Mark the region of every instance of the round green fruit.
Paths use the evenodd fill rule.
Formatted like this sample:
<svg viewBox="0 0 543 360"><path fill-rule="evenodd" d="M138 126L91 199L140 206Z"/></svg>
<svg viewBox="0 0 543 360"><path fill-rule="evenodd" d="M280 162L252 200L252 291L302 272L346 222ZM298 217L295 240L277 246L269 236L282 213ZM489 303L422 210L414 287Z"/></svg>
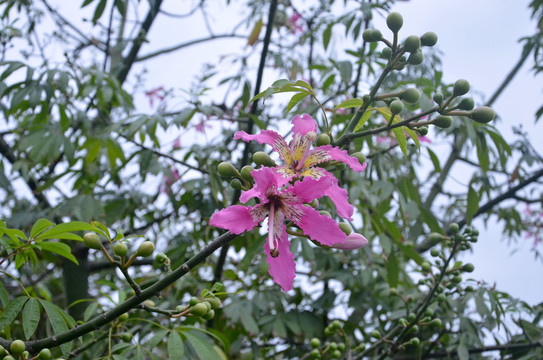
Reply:
<svg viewBox="0 0 543 360"><path fill-rule="evenodd" d="M337 350L332 351L331 355L333 359L334 358L337 359L341 358L341 353L340 351L336 349Z"/></svg>
<svg viewBox="0 0 543 360"><path fill-rule="evenodd" d="M340 321L338 320L334 320L331 324L332 328L336 330L341 328L342 326Z"/></svg>
<svg viewBox="0 0 543 360"><path fill-rule="evenodd" d="M390 103L390 107L389 105L392 114L397 114L401 112L403 110L404 106L402 101L400 100L394 100Z"/></svg>
<svg viewBox="0 0 543 360"><path fill-rule="evenodd" d="M423 136L427 135L429 130L427 126L422 126L418 128L417 129L418 133Z"/></svg>
<svg viewBox="0 0 543 360"><path fill-rule="evenodd" d="M362 165L364 164L366 160L366 156L362 153L360 152L356 152L350 155L358 159L359 163Z"/></svg>
<svg viewBox="0 0 543 360"><path fill-rule="evenodd" d="M376 29L372 29L370 34L371 38L370 42L376 42L381 40L382 38L382 34L380 30Z"/></svg>
<svg viewBox="0 0 543 360"><path fill-rule="evenodd" d="M417 50L421 47L421 40L418 36L414 35L409 35L406 39L404 43L404 50L407 52L412 53Z"/></svg>
<svg viewBox="0 0 543 360"><path fill-rule="evenodd" d="M151 255L152 255L155 250L155 248L154 244L150 241L144 241L139 247L137 251L137 256L143 257L147 257Z"/></svg>
<svg viewBox="0 0 543 360"><path fill-rule="evenodd" d="M452 117L444 115L438 115L434 120L434 125L443 129L448 128L452 125Z"/></svg>
<svg viewBox="0 0 543 360"><path fill-rule="evenodd" d="M448 231L453 234L455 234L459 232L459 225L456 223L451 223L449 226Z"/></svg>
<svg viewBox="0 0 543 360"><path fill-rule="evenodd" d="M372 42L372 29L365 29L362 34L362 37L365 42Z"/></svg>
<svg viewBox="0 0 543 360"><path fill-rule="evenodd" d="M392 56L392 49L388 47L384 47L381 53L382 57L386 59L390 59Z"/></svg>
<svg viewBox="0 0 543 360"><path fill-rule="evenodd" d="M127 332L123 332L125 333L120 334L120 338L125 342L129 342L131 341L133 337L131 333Z"/></svg>
<svg viewBox="0 0 543 360"><path fill-rule="evenodd" d="M224 177L234 177L238 175L238 172L236 168L229 162L222 162L218 164L217 168L220 175Z"/></svg>
<svg viewBox="0 0 543 360"><path fill-rule="evenodd" d="M118 256L122 257L126 256L128 252L128 248L126 244L121 242L119 242L114 246L113 250L114 254Z"/></svg>
<svg viewBox="0 0 543 360"><path fill-rule="evenodd" d="M320 347L321 342L320 341L318 338L312 338L310 342L311 347L315 349Z"/></svg>
<svg viewBox="0 0 543 360"><path fill-rule="evenodd" d="M323 134L319 134L317 138L317 146L321 146L328 145L332 142L331 141L330 137L326 134L322 133Z"/></svg>
<svg viewBox="0 0 543 360"><path fill-rule="evenodd" d="M466 272L470 273L474 271L474 265L470 263L463 265L462 269L465 273Z"/></svg>
<svg viewBox="0 0 543 360"><path fill-rule="evenodd" d="M464 79L460 79L455 82L453 89L453 96L459 96L464 95L469 92L470 88L470 85L468 81Z"/></svg>
<svg viewBox="0 0 543 360"><path fill-rule="evenodd" d="M201 301L198 298L193 296L193 297L190 298L189 303L190 306L193 306L199 303Z"/></svg>
<svg viewBox="0 0 543 360"><path fill-rule="evenodd" d="M495 112L489 107L485 106L481 106L471 111L471 115L469 117L473 120L479 123L487 123L494 119L495 115Z"/></svg>
<svg viewBox="0 0 543 360"><path fill-rule="evenodd" d="M462 110L466 110L468 111L473 109L475 105L473 98L469 97L465 98L463 98L459 103L457 107Z"/></svg>
<svg viewBox="0 0 543 360"><path fill-rule="evenodd" d="M436 93L433 95L433 99L437 104L441 104L443 100L443 95L440 93Z"/></svg>
<svg viewBox="0 0 543 360"><path fill-rule="evenodd" d="M437 42L438 40L438 36L433 32L426 32L420 37L421 43L422 46L426 46L430 47L434 46Z"/></svg>
<svg viewBox="0 0 543 360"><path fill-rule="evenodd" d="M430 323L431 326L438 327L442 327L443 324L442 323L441 319L437 318L435 319L433 319Z"/></svg>
<svg viewBox="0 0 543 360"><path fill-rule="evenodd" d="M414 104L418 102L420 100L421 94L419 90L415 88L409 88L403 91L402 91L400 95L400 99L410 104Z"/></svg>
<svg viewBox="0 0 543 360"><path fill-rule="evenodd" d="M88 232L84 234L83 239L84 244L89 248L98 250L102 248L102 246L100 238L96 233L92 232Z"/></svg>
<svg viewBox="0 0 543 360"><path fill-rule="evenodd" d="M389 29L395 33L399 31L403 25L403 19L402 15L396 12L391 12L387 17L386 22Z"/></svg>
<svg viewBox="0 0 543 360"><path fill-rule="evenodd" d="M410 345L414 346L418 346L420 345L420 341L419 338L415 337L413 338L411 338L409 344L410 342Z"/></svg>
<svg viewBox="0 0 543 360"><path fill-rule="evenodd" d="M420 65L424 61L424 57L422 51L419 49L415 51L408 57L407 62L412 65Z"/></svg>
<svg viewBox="0 0 543 360"><path fill-rule="evenodd" d="M18 355L24 352L26 348L26 347L25 343L21 340L14 340L10 345L10 352L14 355Z"/></svg>
<svg viewBox="0 0 543 360"><path fill-rule="evenodd" d="M432 250L431 248L431 256L436 257L440 255L440 253L438 249L433 248Z"/></svg>
<svg viewBox="0 0 543 360"><path fill-rule="evenodd" d="M371 337L377 339L381 339L382 336L381 335L379 331L377 330L373 330L370 334Z"/></svg>
<svg viewBox="0 0 543 360"><path fill-rule="evenodd" d="M51 351L47 348L43 348L38 355L37 359L42 360L47 360L51 359Z"/></svg>

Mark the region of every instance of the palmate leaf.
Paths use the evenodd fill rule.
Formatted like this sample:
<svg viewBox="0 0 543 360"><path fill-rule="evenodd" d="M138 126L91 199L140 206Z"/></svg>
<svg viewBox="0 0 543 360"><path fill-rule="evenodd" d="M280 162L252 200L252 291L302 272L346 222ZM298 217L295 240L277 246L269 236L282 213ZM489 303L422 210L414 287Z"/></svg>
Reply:
<svg viewBox="0 0 543 360"><path fill-rule="evenodd" d="M25 296L22 296L17 298L8 304L2 313L0 317L0 331L5 329L9 325L12 323L19 313L22 308L28 300L29 298Z"/></svg>
<svg viewBox="0 0 543 360"><path fill-rule="evenodd" d="M183 341L180 335L175 331L171 331L168 337L167 346L169 357L170 359L174 360L178 359L181 360L183 356L184 352L184 346Z"/></svg>
<svg viewBox="0 0 543 360"><path fill-rule="evenodd" d="M52 303L45 300L39 299L40 304L44 309L46 313L52 329L54 334L59 334L68 331L68 324L72 327L75 326L75 321L66 312L56 305ZM60 347L64 357L68 358L71 350L72 342L68 343L63 343Z"/></svg>
<svg viewBox="0 0 543 360"><path fill-rule="evenodd" d="M23 309L22 316L23 331L25 336L27 340L34 334L37 328L40 318L41 313L41 309L38 300L34 298L29 298L25 305Z"/></svg>

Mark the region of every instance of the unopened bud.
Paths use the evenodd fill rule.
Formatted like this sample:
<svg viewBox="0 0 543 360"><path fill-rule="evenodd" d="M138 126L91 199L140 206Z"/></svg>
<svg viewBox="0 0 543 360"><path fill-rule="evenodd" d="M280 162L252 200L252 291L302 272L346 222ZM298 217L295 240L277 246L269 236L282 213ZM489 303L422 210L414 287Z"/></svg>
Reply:
<svg viewBox="0 0 543 360"><path fill-rule="evenodd" d="M328 145L331 143L331 139L330 138L327 134L322 133L318 135L317 140L317 146L321 146Z"/></svg>
<svg viewBox="0 0 543 360"><path fill-rule="evenodd" d="M275 163L267 153L260 151L253 154L253 158L254 162L258 165L270 167L275 167L276 165Z"/></svg>
<svg viewBox="0 0 543 360"><path fill-rule="evenodd" d="M339 228L347 235L351 234L352 230L351 226L347 223L345 222L341 222L339 223L338 224Z"/></svg>
<svg viewBox="0 0 543 360"><path fill-rule="evenodd" d="M346 250L353 250L358 249L368 244L368 240L363 236L362 235L355 232L351 232L346 238L344 243L335 243L332 247L337 249Z"/></svg>
<svg viewBox="0 0 543 360"><path fill-rule="evenodd" d="M151 255L154 252L155 248L154 244L150 241L144 241L139 247L137 251L137 256L143 257L147 257Z"/></svg>
<svg viewBox="0 0 543 360"><path fill-rule="evenodd" d="M485 106L481 106L471 111L471 113L469 116L471 119L479 123L487 123L494 119L495 115L495 114L494 110L489 107Z"/></svg>
<svg viewBox="0 0 543 360"><path fill-rule="evenodd" d="M245 165L247 166L242 167L241 172L240 171L242 179L248 182L248 183L252 183L254 179L253 178L251 174L251 172L255 169L251 166L249 165Z"/></svg>
<svg viewBox="0 0 543 360"><path fill-rule="evenodd" d="M240 190L242 189L242 184L240 180L236 178L234 178L230 183L230 185L233 189Z"/></svg>
<svg viewBox="0 0 543 360"><path fill-rule="evenodd" d="M220 175L224 177L233 177L240 176L240 175L237 169L229 162L222 162L218 164L217 168Z"/></svg>

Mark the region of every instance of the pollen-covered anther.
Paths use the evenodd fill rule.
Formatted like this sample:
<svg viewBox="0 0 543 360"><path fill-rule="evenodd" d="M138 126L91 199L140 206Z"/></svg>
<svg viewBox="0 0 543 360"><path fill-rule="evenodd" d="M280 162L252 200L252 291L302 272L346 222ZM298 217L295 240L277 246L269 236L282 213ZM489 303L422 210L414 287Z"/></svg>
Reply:
<svg viewBox="0 0 543 360"><path fill-rule="evenodd" d="M305 136L309 143L310 143L314 142L317 137L317 134L313 131L309 131Z"/></svg>

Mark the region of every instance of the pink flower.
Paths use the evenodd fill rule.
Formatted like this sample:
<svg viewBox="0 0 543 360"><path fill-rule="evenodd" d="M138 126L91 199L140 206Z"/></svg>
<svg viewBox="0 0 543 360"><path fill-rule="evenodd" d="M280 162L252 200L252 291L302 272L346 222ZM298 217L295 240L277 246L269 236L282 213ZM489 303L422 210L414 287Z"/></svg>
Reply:
<svg viewBox="0 0 543 360"><path fill-rule="evenodd" d="M150 107L154 107L154 100L157 99L162 102L165 98L165 90L163 86L161 86L147 91L145 91L145 96L149 98Z"/></svg>
<svg viewBox="0 0 543 360"><path fill-rule="evenodd" d="M328 145L311 148L312 143L316 137L317 124L311 116L307 114L294 116L292 123L293 138L289 146L283 137L274 131L265 129L256 135L250 135L243 131L239 131L234 134L234 139L241 139L245 141L255 140L261 144L271 145L284 161L285 165L276 167L274 171L281 176L280 184L284 185L294 178L307 177L318 179L325 177L330 179L331 185L324 190L324 195L329 196L336 206L338 215L351 220L354 209L348 202L348 196L347 191L338 185L338 181L331 173L316 165L333 160L343 162L358 172L365 170L366 164L361 165L357 159L351 156L344 150Z"/></svg>
<svg viewBox="0 0 543 360"><path fill-rule="evenodd" d="M333 249L334 248L345 250L353 250L358 249L368 244L368 240L363 236L360 234L353 232L351 232L346 238L345 242L343 243L338 243L333 245Z"/></svg>
<svg viewBox="0 0 543 360"><path fill-rule="evenodd" d="M334 220L325 215L320 215L314 208L303 205L321 196L326 189L331 185L331 177L322 177L317 180L310 178L305 178L285 188L282 187L283 181L271 168L264 167L251 172L255 184L253 188L241 194L240 201L245 202L254 197L259 199L260 203L254 206L234 205L221 210L213 215L210 220L211 225L229 230L236 235L252 229L268 217L268 233L265 251L269 268L269 273L277 284L285 291L291 290L295 276L295 264L294 257L289 248L290 244L286 231L285 218L291 220L308 236L313 240L328 246L345 242L346 236Z"/></svg>
<svg viewBox="0 0 543 360"><path fill-rule="evenodd" d="M171 187L180 177L179 171L175 168L174 167L170 167L170 173L168 174L164 174L162 179L161 192L166 193L170 192L171 191Z"/></svg>
<svg viewBox="0 0 543 360"><path fill-rule="evenodd" d="M177 137L174 141L172 145L173 150L176 150L181 149L182 145L181 146L181 141L180 137Z"/></svg>
<svg viewBox="0 0 543 360"><path fill-rule="evenodd" d="M303 28L298 22L301 17L298 13L294 13L288 18L287 22L287 26L295 36L299 31L302 35L304 33L304 29Z"/></svg>

